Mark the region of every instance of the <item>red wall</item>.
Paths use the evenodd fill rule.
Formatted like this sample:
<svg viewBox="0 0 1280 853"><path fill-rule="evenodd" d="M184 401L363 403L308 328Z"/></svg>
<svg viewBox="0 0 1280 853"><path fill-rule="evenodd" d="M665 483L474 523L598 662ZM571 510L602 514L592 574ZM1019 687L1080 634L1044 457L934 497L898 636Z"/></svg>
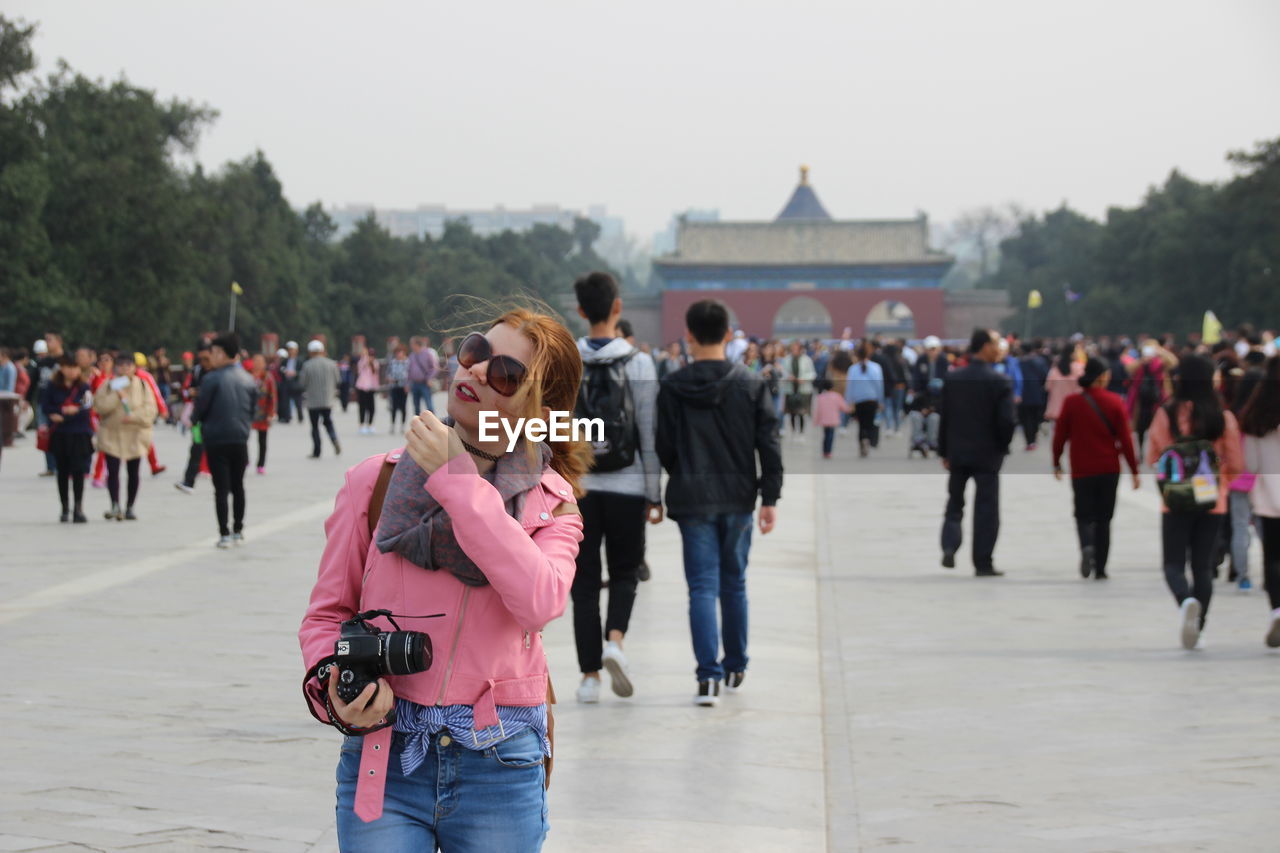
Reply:
<svg viewBox="0 0 1280 853"><path fill-rule="evenodd" d="M823 304L832 318L832 337L838 337L846 326L852 327L854 337L864 335L867 315L876 304L885 300L902 302L912 310L916 338L932 334L941 336L944 332L944 291L935 288L897 290L847 289L790 291L786 290L667 290L662 295L662 330L664 344L676 340L684 335L684 315L690 305L701 299L714 298L723 301L732 309L747 336L771 337L775 315L785 303L794 297L809 297Z"/></svg>

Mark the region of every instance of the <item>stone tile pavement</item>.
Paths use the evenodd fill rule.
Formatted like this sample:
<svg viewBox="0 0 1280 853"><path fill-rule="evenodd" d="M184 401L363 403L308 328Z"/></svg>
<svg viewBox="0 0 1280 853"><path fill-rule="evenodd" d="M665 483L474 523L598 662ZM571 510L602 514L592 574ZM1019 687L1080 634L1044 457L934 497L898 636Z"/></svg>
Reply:
<svg viewBox="0 0 1280 853"><path fill-rule="evenodd" d="M812 438L786 443L789 471L777 532L756 539L750 572L752 663L745 691L713 709L695 708L678 534L670 522L649 530L653 580L642 586L628 644L638 694L588 707L573 703L576 669L570 619L551 624L545 634L560 703L548 851L648 850L803 851L906 847L922 850L1273 850L1280 823L1270 794L1280 771L1278 656L1262 649L1266 597L1218 587L1205 652L1190 655L1176 646L1176 612L1158 570L1158 525L1152 493L1122 496L1110 583L1082 582L1076 573L1068 486L1045 477L1044 451L1012 458L1004 484L1004 527L996 560L1011 576L986 582L937 568L936 540L944 486L935 463L905 463L900 439L887 439L875 459L859 461L850 437L822 467ZM176 432L158 429L158 447L171 472L143 483L136 523L103 522L104 493L89 494L90 525L59 526L54 483L36 477L37 455L23 447L4 453L0 477L0 638L8 671L0 689L0 722L7 733L0 776L0 850L333 850L333 781L337 734L313 722L302 705L296 634L322 544L322 523L346 465L397 444L393 436L357 436L353 412L339 419L345 455L309 461L305 426L274 427L266 477L250 475L248 544L217 552L209 481L188 497L171 488L187 448Z"/></svg>

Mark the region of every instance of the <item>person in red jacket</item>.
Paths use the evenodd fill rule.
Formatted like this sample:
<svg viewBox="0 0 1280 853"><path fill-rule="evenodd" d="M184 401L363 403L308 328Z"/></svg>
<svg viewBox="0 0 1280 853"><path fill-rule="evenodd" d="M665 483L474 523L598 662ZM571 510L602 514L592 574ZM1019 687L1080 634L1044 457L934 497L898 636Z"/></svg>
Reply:
<svg viewBox="0 0 1280 853"><path fill-rule="evenodd" d="M1076 524L1081 550L1081 577L1105 580L1110 541L1110 525L1114 513L1122 456L1131 470L1133 490L1140 489L1139 468L1124 400L1118 395L1105 390L1110 379L1109 369L1101 359L1090 357L1078 382L1083 392L1065 397L1055 428L1052 452L1055 479L1062 480L1061 456L1065 447L1070 443L1070 462Z"/></svg>

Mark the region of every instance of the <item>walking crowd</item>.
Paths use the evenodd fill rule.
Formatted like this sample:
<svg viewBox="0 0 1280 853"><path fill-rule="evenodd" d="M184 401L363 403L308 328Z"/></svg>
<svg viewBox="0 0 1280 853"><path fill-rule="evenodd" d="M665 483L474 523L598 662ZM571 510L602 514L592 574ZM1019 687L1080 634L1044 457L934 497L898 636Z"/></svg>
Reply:
<svg viewBox="0 0 1280 853"><path fill-rule="evenodd" d="M857 420L859 457L868 457L885 437L908 431L907 456L937 454L950 474L941 539L942 566L954 569L961 544L966 485L975 482L972 558L977 577L998 577L993 558L1000 524L999 474L1016 435L1021 434L1024 451L1035 452L1043 435L1051 436L1053 474L1063 480L1062 456L1067 453L1082 577L1106 580L1113 518L1122 466L1128 468L1133 489L1141 488L1141 469L1152 471L1162 502L1162 562L1168 587L1178 606L1180 642L1189 649L1203 648L1202 634L1216 576L1225 562L1230 582L1249 592L1248 551L1253 537L1261 539L1265 582L1272 610L1265 644L1280 648L1280 368L1275 334L1245 325L1210 344L1192 335L1180 343L1173 335L1024 341L979 328L966 346L929 336L913 347L905 340L853 340L849 330L837 341L761 341L737 335L728 350L766 382L781 433L803 442L807 416L823 430L822 457L830 460L835 439ZM660 375L683 362L682 346L674 344L658 356Z"/></svg>
<svg viewBox="0 0 1280 853"><path fill-rule="evenodd" d="M154 478L168 469L158 461L152 435L157 424L178 429L191 440L187 463L175 487L185 494L194 494L200 474L209 475L214 487L219 549L242 544L246 504L244 477L250 461L250 438L256 435L256 474L267 474L268 434L274 424L311 423L312 459L322 456L321 426L336 456L342 449L331 414L335 404L346 410L354 389L363 412L361 434L372 434L377 397L389 399L390 432L403 431L410 394L416 411L432 407L432 393L442 375L441 360L426 337L416 337L391 360L380 362L369 349L336 362L328 356L324 340L311 339L304 359L295 340L273 353L248 354L234 333L204 337L175 364L161 347L148 354L112 347L99 351L89 345L67 352L60 334L49 333L27 350L0 347L0 391L15 394L17 406L0 410L7 442L30 440L44 458L40 476L57 480L62 522L85 524L84 481L107 491L110 502L103 514L105 520L137 521L143 458Z"/></svg>

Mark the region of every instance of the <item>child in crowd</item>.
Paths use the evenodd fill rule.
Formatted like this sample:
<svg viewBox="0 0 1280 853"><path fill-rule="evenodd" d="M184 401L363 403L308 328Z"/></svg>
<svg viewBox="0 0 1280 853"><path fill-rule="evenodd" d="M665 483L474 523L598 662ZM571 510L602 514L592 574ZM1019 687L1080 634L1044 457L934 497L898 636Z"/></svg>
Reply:
<svg viewBox="0 0 1280 853"><path fill-rule="evenodd" d="M823 459L831 458L836 430L841 424L841 414L847 415L852 412L852 408L845 400L841 394L833 390L833 383L827 379L817 379L813 385L818 393L814 417L815 422L823 431Z"/></svg>

